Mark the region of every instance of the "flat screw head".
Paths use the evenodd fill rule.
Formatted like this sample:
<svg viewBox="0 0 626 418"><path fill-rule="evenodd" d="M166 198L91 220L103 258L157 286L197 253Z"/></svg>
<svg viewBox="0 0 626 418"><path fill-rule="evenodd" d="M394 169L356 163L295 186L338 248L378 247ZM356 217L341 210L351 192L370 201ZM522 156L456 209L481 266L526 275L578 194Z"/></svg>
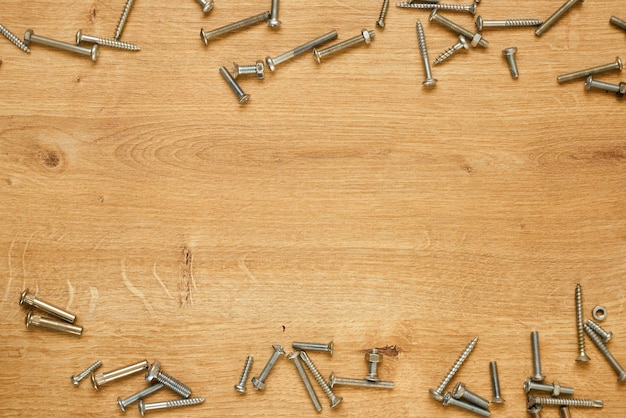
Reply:
<svg viewBox="0 0 626 418"><path fill-rule="evenodd" d="M201 27L200 33L200 37L201 39L205 45L206 47L208 44L208 38L207 38L205 30L202 28Z"/></svg>
<svg viewBox="0 0 626 418"><path fill-rule="evenodd" d="M429 17L429 21L430 21L434 20L436 15L437 15L437 9L433 9L430 13Z"/></svg>
<svg viewBox="0 0 626 418"><path fill-rule="evenodd" d="M621 59L618 55L616 58L616 63L618 66L619 71L622 71L623 67L623 64Z"/></svg>
<svg viewBox="0 0 626 418"><path fill-rule="evenodd" d="M440 393L433 389L431 389L430 388L429 393L433 399L434 399L441 402L445 398Z"/></svg>
<svg viewBox="0 0 626 418"><path fill-rule="evenodd" d="M158 375L160 371L160 361L155 361L146 372L146 376L145 378L147 382L152 382Z"/></svg>
<svg viewBox="0 0 626 418"><path fill-rule="evenodd" d="M82 29L79 29L76 34L76 45L79 45L81 43L82 39Z"/></svg>
<svg viewBox="0 0 626 418"><path fill-rule="evenodd" d="M319 65L320 63L321 65L321 57L319 51L316 49L314 49L313 52L313 54L315 58Z"/></svg>
<svg viewBox="0 0 626 418"><path fill-rule="evenodd" d="M483 20L482 16L478 16L476 19L475 24L476 27L478 32L482 32L483 28Z"/></svg>
<svg viewBox="0 0 626 418"><path fill-rule="evenodd" d="M511 47L503 50L503 55L508 56L510 56L516 53L517 52L517 48L515 47Z"/></svg>
<svg viewBox="0 0 626 418"><path fill-rule="evenodd" d="M141 415L141 416L145 416L145 412L146 412L144 400L143 399L139 401L138 406L139 411Z"/></svg>
<svg viewBox="0 0 626 418"><path fill-rule="evenodd" d="M587 77L584 84L585 88L586 91L590 91L590 90L592 86L593 77L591 75Z"/></svg>
<svg viewBox="0 0 626 418"><path fill-rule="evenodd" d="M524 381L523 388L525 392L525 393L529 393L532 389L531 390L532 382L531 378L528 378Z"/></svg>
<svg viewBox="0 0 626 418"><path fill-rule="evenodd" d="M27 288L22 292L20 297L19 304L20 306L23 305L24 302L27 294L29 293L29 289Z"/></svg>
<svg viewBox="0 0 626 418"><path fill-rule="evenodd" d="M93 388L97 391L99 388L98 384L95 378L95 375L96 374L92 373L90 378Z"/></svg>

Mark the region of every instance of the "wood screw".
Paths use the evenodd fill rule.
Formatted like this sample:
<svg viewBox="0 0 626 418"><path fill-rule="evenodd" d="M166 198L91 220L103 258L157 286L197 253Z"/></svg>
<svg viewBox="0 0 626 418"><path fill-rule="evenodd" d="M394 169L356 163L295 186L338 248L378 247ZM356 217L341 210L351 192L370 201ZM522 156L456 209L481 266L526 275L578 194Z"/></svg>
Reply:
<svg viewBox="0 0 626 418"><path fill-rule="evenodd" d="M90 365L90 366L80 373L71 377L72 384L76 387L78 387L80 382L81 381L87 376L94 372L97 369L102 366L102 362L101 360L97 360L97 361Z"/></svg>
<svg viewBox="0 0 626 418"><path fill-rule="evenodd" d="M28 53L30 50L28 46L21 40L4 26L0 24L0 33L4 36L11 42L23 51Z"/></svg>
<svg viewBox="0 0 626 418"><path fill-rule="evenodd" d="M469 49L469 45L463 35L459 35L459 42L458 42L447 50L434 60L433 65L437 65L456 53L458 51L463 49L465 50Z"/></svg>
<svg viewBox="0 0 626 418"><path fill-rule="evenodd" d="M416 31L422 60L425 72L425 79L422 84L427 87L435 87L437 80L432 75L432 71L430 65L426 41L424 31L420 20L418 19L416 23Z"/></svg>
<svg viewBox="0 0 626 418"><path fill-rule="evenodd" d="M141 415L144 416L146 411L152 410L172 408L179 407L195 405L203 403L205 400L205 398L198 397L196 398L182 399L166 401L161 402L145 403L143 399L139 401L138 407Z"/></svg>
<svg viewBox="0 0 626 418"><path fill-rule="evenodd" d="M477 7L476 1L471 5L444 4L442 3L420 3L398 2L395 7L402 8L412 8L426 10L445 10L455 12L467 12L475 15Z"/></svg>
<svg viewBox="0 0 626 418"><path fill-rule="evenodd" d="M599 336L588 326L584 324L584 329L586 333L616 372L618 376L617 381L620 382L624 381L626 378L626 372L616 359L613 356L608 349L601 340Z"/></svg>
<svg viewBox="0 0 626 418"><path fill-rule="evenodd" d="M156 392L162 389L165 385L161 383L157 383L152 385L151 385L144 389L124 399L119 398L118 396L117 401L118 405L123 412L126 412L126 407L131 404L137 401L146 397L151 394Z"/></svg>
<svg viewBox="0 0 626 418"><path fill-rule="evenodd" d="M589 318L586 323L597 335L601 337L603 343L607 343L612 339L613 333L604 329L598 324Z"/></svg>
<svg viewBox="0 0 626 418"><path fill-rule="evenodd" d="M382 6L381 9L378 20L377 19L376 26L379 28L384 29L385 25L385 19L389 6L390 0L383 0Z"/></svg>
<svg viewBox="0 0 626 418"><path fill-rule="evenodd" d="M243 393L247 392L246 385L247 379L251 369L253 362L253 356L247 356L243 371L238 382L234 387L238 392Z"/></svg>
<svg viewBox="0 0 626 418"><path fill-rule="evenodd" d="M120 37L124 28L127 19L134 2L134 0L127 0L126 4L120 17L114 33L114 40L118 40Z"/></svg>
<svg viewBox="0 0 626 418"><path fill-rule="evenodd" d="M539 397L529 394L527 398L527 405L529 409L536 405L551 406L563 406L586 407L603 408L603 400L576 399L572 398Z"/></svg>
<svg viewBox="0 0 626 418"><path fill-rule="evenodd" d="M85 42L120 49L131 51L138 51L141 49L139 46L129 43L110 39L106 39L94 36L88 35L82 33L82 29L79 29L76 34L76 45L78 45L82 42Z"/></svg>
<svg viewBox="0 0 626 418"><path fill-rule="evenodd" d="M540 20L536 19L517 19L495 20L486 20L479 16L476 19L475 24L478 32L482 32L484 28L489 27L521 27L538 26L544 23Z"/></svg>
<svg viewBox="0 0 626 418"><path fill-rule="evenodd" d="M342 397L335 395L330 387L316 367L308 356L306 352L302 351L299 356L306 365L322 389L330 400L330 407L333 408L337 406L343 399Z"/></svg>
<svg viewBox="0 0 626 418"><path fill-rule="evenodd" d="M577 329L578 345L579 355L576 359L577 362L586 362L590 360L585 351L585 346L583 322L582 292L580 283L577 284L575 291L575 299L576 319Z"/></svg>
<svg viewBox="0 0 626 418"><path fill-rule="evenodd" d="M456 374L464 362L468 357L471 353L475 346L478 340L478 336L472 340L461 354L457 360L449 371L443 379L437 389L430 389L429 392L432 397L436 400L441 401L443 400L443 392L446 387Z"/></svg>

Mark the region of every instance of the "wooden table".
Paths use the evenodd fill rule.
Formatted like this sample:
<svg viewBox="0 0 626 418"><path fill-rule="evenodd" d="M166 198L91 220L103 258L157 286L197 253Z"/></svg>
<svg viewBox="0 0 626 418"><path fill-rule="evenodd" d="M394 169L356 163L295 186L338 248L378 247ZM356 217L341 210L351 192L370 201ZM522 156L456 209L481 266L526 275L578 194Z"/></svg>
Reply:
<svg viewBox="0 0 626 418"><path fill-rule="evenodd" d="M573 410L573 417L621 417L626 413L625 387L588 339L589 364L578 364L574 296L576 282L582 283L585 319L597 303L606 306L609 318L602 324L616 334L608 346L617 359L626 362L625 280L626 222L624 101L601 91L585 92L582 81L558 85L557 75L610 62L626 51L626 33L608 23L611 15L626 18L621 0L579 4L545 35L536 37L532 28L483 30L490 47L464 50L433 69L437 87L423 88L424 75L415 29L417 18L423 23L431 60L458 41L455 34L428 19L428 12L389 7L385 30L378 29L370 46L359 46L317 64L309 53L280 65L262 81L241 77L240 84L251 100L240 106L217 69L276 56L335 28L341 41L375 27L382 1L281 1L279 29L262 24L203 45L198 35L200 28L213 29L269 9L270 1L215 1L215 9L205 16L195 1L138 0L133 7L121 39L142 46L137 53L102 48L98 62L34 44L29 55L0 38L0 148L1 275L5 278L0 294L0 408L3 416L117 416L116 400L144 387L141 375L94 390L86 380L75 390L69 377L101 358L104 372L145 359L161 361L164 370L207 399L201 407L167 411L171 416L317 416L291 363L280 359L267 380L267 389L240 395L234 389L247 355L255 355L251 376L258 376L276 343L291 351L291 341L335 342L335 355L309 353L322 374L361 378L368 371L363 353L374 347L387 347L378 371L381 378L395 382L394 391L336 388L345 401L333 411L318 387L324 415L417 417L474 416L432 401L427 389L436 387L473 336L480 336L478 345L452 382L463 381L473 391L491 399L488 362L497 359L505 405L492 405L493 416L526 417L523 381L533 373L529 332L539 330L543 371L548 380L575 387L576 397L605 400L604 410ZM76 31L111 38L125 1L2 1L0 22L20 37L31 27L37 34L72 42ZM24 327L25 310L17 302L25 287L76 315L85 332L80 338ZM483 1L477 13L488 19L549 17L562 2ZM501 50L516 45L520 78L512 80ZM472 15L446 13L449 18L473 29ZM617 84L624 76L613 71L597 78ZM177 397L166 390L151 397L153 401ZM559 416L554 407L543 416Z"/></svg>

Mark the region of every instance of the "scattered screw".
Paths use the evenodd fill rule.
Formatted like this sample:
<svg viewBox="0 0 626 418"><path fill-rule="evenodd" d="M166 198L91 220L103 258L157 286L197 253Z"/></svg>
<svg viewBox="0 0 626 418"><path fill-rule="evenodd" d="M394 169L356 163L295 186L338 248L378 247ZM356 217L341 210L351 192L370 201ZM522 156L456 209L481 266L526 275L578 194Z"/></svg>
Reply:
<svg viewBox="0 0 626 418"><path fill-rule="evenodd" d="M607 343L612 339L613 333L609 331L604 330L601 326L589 318L586 323L602 340L602 342L606 344Z"/></svg>
<svg viewBox="0 0 626 418"><path fill-rule="evenodd" d="M213 9L214 5L214 1L212 0L197 0L197 1L202 7L202 9L203 13L207 13Z"/></svg>
<svg viewBox="0 0 626 418"><path fill-rule="evenodd" d="M582 291L580 283L577 283L575 294L576 321L577 325L577 331L578 343L579 355L576 360L578 362L586 362L590 360L590 359L585 352L585 345L583 325L583 320L582 295Z"/></svg>
<svg viewBox="0 0 626 418"><path fill-rule="evenodd" d="M279 0L272 0L271 3L271 10L270 8L271 13L270 18L268 22L268 25L273 28L274 28L278 27L281 23L279 19L278 20L279 4Z"/></svg>
<svg viewBox="0 0 626 418"><path fill-rule="evenodd" d="M300 351L296 351L286 356L286 358L292 360L309 396L317 412L321 412L322 408L321 404L306 373L303 365L300 360Z"/></svg>
<svg viewBox="0 0 626 418"><path fill-rule="evenodd" d="M130 43L114 40L97 37L83 34L81 29L79 29L76 34L76 46L83 42L91 43L130 51L139 51L141 48L138 46Z"/></svg>
<svg viewBox="0 0 626 418"><path fill-rule="evenodd" d="M435 389L430 389L429 392L432 397L436 400L441 401L443 400L443 392L448 384L456 374L463 363L471 353L475 346L478 340L478 336L472 340L461 354L455 363L443 379L439 386Z"/></svg>
<svg viewBox="0 0 626 418"><path fill-rule="evenodd" d="M378 21L377 19L376 26L379 28L383 29L385 26L385 19L388 9L390 1L391 0L383 0L383 2L379 16Z"/></svg>
<svg viewBox="0 0 626 418"><path fill-rule="evenodd" d="M161 365L159 361L155 361L146 372L145 378L147 382L152 382L155 380L162 383L170 389L184 398L189 398L191 394L191 389L187 386L160 370Z"/></svg>
<svg viewBox="0 0 626 418"><path fill-rule="evenodd" d="M586 333L616 372L618 375L617 381L620 382L624 381L626 378L626 372L618 362L613 356L608 349L601 340L599 336L588 326L584 324L584 329Z"/></svg>
<svg viewBox="0 0 626 418"><path fill-rule="evenodd" d="M530 379L536 382L542 382L545 378L541 372L541 366L539 346L539 336L537 331L531 331L531 344L533 360L533 375Z"/></svg>
<svg viewBox="0 0 626 418"><path fill-rule="evenodd" d="M364 379L366 380L375 382L380 380L377 375L377 366L381 359L381 357L376 348L375 348L366 353L365 358L368 363L368 375L366 375Z"/></svg>
<svg viewBox="0 0 626 418"><path fill-rule="evenodd" d="M477 394L472 392L467 389L464 383L458 382L455 386L452 392L452 397L458 400L463 400L480 407L484 409L488 409L490 402Z"/></svg>
<svg viewBox="0 0 626 418"><path fill-rule="evenodd" d="M296 48L280 55L274 58L268 56L266 59L266 63L268 67L272 72L275 71L276 65L295 57L316 47L317 46L337 38L337 32L333 30L319 37Z"/></svg>
<svg viewBox="0 0 626 418"><path fill-rule="evenodd" d="M615 16L611 16L610 21L610 23L624 30L626 30L626 21L623 20Z"/></svg>
<svg viewBox="0 0 626 418"><path fill-rule="evenodd" d="M571 418L571 414L569 408L569 406L563 405L564 406L560 406L560 417L563 418Z"/></svg>
<svg viewBox="0 0 626 418"><path fill-rule="evenodd" d="M136 373L141 372L147 369L149 364L147 360L143 360L134 364L121 368L106 373L92 374L91 377L92 384L95 390L99 390L99 387L104 384L129 376Z"/></svg>
<svg viewBox="0 0 626 418"><path fill-rule="evenodd" d="M44 37L34 34L33 29L26 30L24 37L24 42L28 47L32 43L36 43L79 54L89 56L91 60L95 62L97 60L99 53L99 46L96 44L89 48L78 46Z"/></svg>
<svg viewBox="0 0 626 418"><path fill-rule="evenodd" d="M349 39L335 44L323 49L319 49L314 48L313 53L318 63L322 64L321 63L322 58L332 54L356 45L361 43L370 44L372 39L375 35L375 32L372 30L363 29L361 34Z"/></svg>
<svg viewBox="0 0 626 418"><path fill-rule="evenodd" d="M466 40L466 39L463 35L459 35L459 41L454 45L441 54L439 57L437 57L433 63L435 65L439 64L448 58L453 55L458 51L463 49L465 50L469 49L469 45Z"/></svg>
<svg viewBox="0 0 626 418"><path fill-rule="evenodd" d="M143 417L146 411L160 409L172 408L179 407L195 405L205 402L205 398L197 397L199 398L195 398L181 399L168 401L149 403L145 403L143 399L139 401L139 411Z"/></svg>
<svg viewBox="0 0 626 418"><path fill-rule="evenodd" d="M536 405L527 409L528 414L530 414L532 418L541 418L541 415L542 405Z"/></svg>
<svg viewBox="0 0 626 418"><path fill-rule="evenodd" d="M256 390L263 390L265 387L265 381L280 356L285 354L284 349L279 345L273 345L274 352L268 361L258 377L252 377L252 384Z"/></svg>
<svg viewBox="0 0 626 418"><path fill-rule="evenodd" d="M574 6L578 3L584 2L584 0L567 0L564 4L538 27L535 31L536 36L540 36L544 33L549 29L558 21Z"/></svg>
<svg viewBox="0 0 626 418"><path fill-rule="evenodd" d="M503 50L502 52L508 64L510 70L511 76L515 79L519 78L519 74L515 58L515 55L517 51L517 47L511 47Z"/></svg>
<svg viewBox="0 0 626 418"><path fill-rule="evenodd" d="M489 27L521 27L538 26L544 23L540 20L536 19L516 19L494 20L486 20L479 16L476 19L475 24L478 32L482 32L484 28Z"/></svg>
<svg viewBox="0 0 626 418"><path fill-rule="evenodd" d="M165 384L159 383L155 384L151 385L144 389L124 399L119 398L118 396L117 401L118 405L123 412L126 412L126 407L131 404L150 395L151 394L156 392L163 388Z"/></svg>
<svg viewBox="0 0 626 418"><path fill-rule="evenodd" d="M127 1L124 8L117 25L114 35L114 39L117 40L119 39L124 28L127 19L134 2L134 0L127 0Z"/></svg>
<svg viewBox="0 0 626 418"><path fill-rule="evenodd" d="M562 83L578 79L583 79L589 76L609 71L614 70L622 71L623 67L623 63L619 56L617 56L615 62L611 63L577 71L570 73L558 76L557 79L558 83Z"/></svg>
<svg viewBox="0 0 626 418"><path fill-rule="evenodd" d="M626 83L622 82L618 84L613 84L600 81L594 80L592 76L588 76L585 82L585 87L586 91L590 91L593 88L615 93L619 98L623 97L626 92Z"/></svg>
<svg viewBox="0 0 626 418"><path fill-rule="evenodd" d="M442 399L442 404L445 406L452 405L466 410L477 414L483 416L489 417L491 414L489 411L479 407L466 402L460 401L452 397L451 393L446 393Z"/></svg>
<svg viewBox="0 0 626 418"><path fill-rule="evenodd" d="M235 79L226 68L227 67L221 66L219 71L222 76L238 98L239 104L243 104L249 100L250 95L243 92L243 91Z"/></svg>
<svg viewBox="0 0 626 418"><path fill-rule="evenodd" d="M0 25L0 33L4 36L11 42L19 48L25 52L30 52L30 50L28 46L21 40L15 35L5 27L2 25Z"/></svg>
<svg viewBox="0 0 626 418"><path fill-rule="evenodd" d="M554 406L562 406L564 405L578 407L586 407L603 408L603 401L601 400L576 399L572 398L558 398L538 397L528 393L527 398L527 407L531 408L536 405L540 405L547 406L551 405Z"/></svg>
<svg viewBox="0 0 626 418"><path fill-rule="evenodd" d="M81 381L87 376L92 373L97 369L102 366L102 362L101 360L97 360L97 361L90 365L90 366L80 373L71 377L72 384L76 387L78 387L80 382Z"/></svg>
<svg viewBox="0 0 626 418"><path fill-rule="evenodd" d="M430 14L429 20L434 21L455 32L466 37L466 39L472 39L471 44L473 46L479 45L485 48L488 46L489 42L483 38L481 34L477 33L475 34L441 15L437 13L437 9L433 9Z"/></svg>
<svg viewBox="0 0 626 418"><path fill-rule="evenodd" d="M25 318L25 322L26 328L29 328L31 325L34 326L57 331L75 335L79 336L82 334L83 328L80 326L73 325L66 322L61 321L54 319L42 317L34 314L32 310L29 310Z"/></svg>
<svg viewBox="0 0 626 418"><path fill-rule="evenodd" d="M259 60L253 65L239 65L233 62L233 75L236 79L241 75L256 75L256 79L264 79L265 65L263 60Z"/></svg>
<svg viewBox="0 0 626 418"><path fill-rule="evenodd" d="M430 65L426 41L424 31L421 23L419 18L416 23L416 29L420 51L425 72L425 79L422 84L427 87L435 87L437 80L432 75L432 71Z"/></svg>
<svg viewBox="0 0 626 418"><path fill-rule="evenodd" d="M207 45L209 40L216 38L225 34L233 32L243 28L251 26L270 19L271 15L269 11L267 11L257 15L232 23L219 28L208 31L206 31L202 28L200 31L200 36L204 44Z"/></svg>
<svg viewBox="0 0 626 418"><path fill-rule="evenodd" d="M295 350L304 351L323 351L327 353L332 356L333 352L334 345L333 341L328 342L330 343L325 344L321 343L301 342L292 342L292 346Z"/></svg>
<svg viewBox="0 0 626 418"><path fill-rule="evenodd" d="M233 387L240 393L245 393L246 391L246 385L247 379L253 363L253 356L249 355L246 359L245 365L238 383Z"/></svg>
<svg viewBox="0 0 626 418"><path fill-rule="evenodd" d="M506 402L501 395L498 371L496 361L491 361L489 364L491 380L492 385L493 397L492 403L496 403L497 404Z"/></svg>
<svg viewBox="0 0 626 418"><path fill-rule="evenodd" d="M42 311L59 318L65 321L70 323L74 323L76 316L42 300L38 299L34 294L30 293L28 288L22 292L20 297L19 304L22 305L25 303Z"/></svg>
<svg viewBox="0 0 626 418"><path fill-rule="evenodd" d="M395 7L402 8L412 8L426 10L446 10L454 12L468 12L475 16L476 10L476 1L471 5L441 4L443 3L418 3L398 2Z"/></svg>
<svg viewBox="0 0 626 418"><path fill-rule="evenodd" d="M547 392L549 392L556 397L562 395L573 395L575 390L571 387L566 387L560 386L559 382L555 380L553 384L545 384L537 382L533 382L531 378L525 380L523 387L525 392L528 393L532 390Z"/></svg>
<svg viewBox="0 0 626 418"><path fill-rule="evenodd" d="M339 404L343 399L342 397L335 395L330 387L308 356L305 351L300 352L300 357L304 363L305 363L316 380L329 399L330 401L330 407L333 408Z"/></svg>
<svg viewBox="0 0 626 418"><path fill-rule="evenodd" d="M391 389L395 387L394 383L390 381L371 381L364 379L360 379L337 377L332 372L329 381L329 385L332 389L335 385L346 386L366 387L370 388Z"/></svg>

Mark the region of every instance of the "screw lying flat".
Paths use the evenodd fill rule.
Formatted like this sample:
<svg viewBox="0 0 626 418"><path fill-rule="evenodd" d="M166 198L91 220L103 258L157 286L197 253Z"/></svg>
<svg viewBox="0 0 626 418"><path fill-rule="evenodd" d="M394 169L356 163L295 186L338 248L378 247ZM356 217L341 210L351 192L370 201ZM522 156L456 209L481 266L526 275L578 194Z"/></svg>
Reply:
<svg viewBox="0 0 626 418"><path fill-rule="evenodd" d="M106 39L98 37L87 35L82 33L82 29L79 29L76 34L76 46L83 42L91 43L109 47L131 51L138 51L141 49L139 46L129 43L110 39Z"/></svg>
<svg viewBox="0 0 626 418"><path fill-rule="evenodd" d="M472 404L458 400L452 397L451 393L446 393L442 399L442 405L447 406L452 405L461 408L479 415L488 417L491 415L490 411L484 409Z"/></svg>
<svg viewBox="0 0 626 418"><path fill-rule="evenodd" d="M11 42L23 51L28 53L30 50L26 44L20 39L5 27L4 26L0 24L0 33L4 36Z"/></svg>
<svg viewBox="0 0 626 418"><path fill-rule="evenodd" d="M25 318L25 322L26 328L29 328L31 325L34 326L57 331L75 335L79 336L82 335L83 328L80 326L73 325L66 322L57 320L55 319L42 317L34 314L32 310L29 310Z"/></svg>
<svg viewBox="0 0 626 418"><path fill-rule="evenodd" d="M308 356L305 351L300 352L300 357L306 365L322 389L330 400L330 407L333 408L337 406L343 399L342 397L335 395L330 387L316 367L313 363Z"/></svg>
<svg viewBox="0 0 626 418"><path fill-rule="evenodd" d="M365 379L346 378L342 377L336 377L332 372L329 379L329 386L333 389L335 385L344 386L351 386L372 388L385 389L392 389L395 387L394 382L388 381L372 381Z"/></svg>
<svg viewBox="0 0 626 418"><path fill-rule="evenodd" d="M500 404L505 402L501 395L501 391L500 387L498 371L497 366L497 362L492 360L489 364L490 374L493 394L493 398L492 403Z"/></svg>
<svg viewBox="0 0 626 418"><path fill-rule="evenodd" d="M202 7L202 9L203 13L207 13L213 9L214 5L214 1L212 0L197 0L197 1Z"/></svg>
<svg viewBox="0 0 626 418"><path fill-rule="evenodd" d="M272 14L268 11L259 14L212 30L206 31L201 27L200 34L201 39L205 45L208 45L208 41L221 36L258 23L269 20Z"/></svg>
<svg viewBox="0 0 626 418"><path fill-rule="evenodd" d="M527 409L527 413L533 418L541 418L541 415L542 405L536 405Z"/></svg>
<svg viewBox="0 0 626 418"><path fill-rule="evenodd" d="M27 304L42 311L59 318L65 321L70 323L74 323L76 316L64 310L37 298L34 294L30 293L27 287L22 293L19 300L19 305Z"/></svg>
<svg viewBox="0 0 626 418"><path fill-rule="evenodd" d="M266 385L265 381L277 361L281 355L285 355L285 351L282 346L278 345L273 345L274 352L266 364L261 372L258 377L253 377L251 381L253 385L256 390L264 390Z"/></svg>
<svg viewBox="0 0 626 418"><path fill-rule="evenodd" d="M614 62L603 65L598 66L589 68L558 76L557 79L558 83L562 83L578 79L583 79L589 76L609 71L616 70L621 72L623 68L623 64L621 59L618 55Z"/></svg>
<svg viewBox="0 0 626 418"><path fill-rule="evenodd" d="M381 9L378 20L377 19L376 26L379 28L384 29L385 25L385 19L388 9L390 1L391 0L383 0L382 6Z"/></svg>
<svg viewBox="0 0 626 418"><path fill-rule="evenodd" d="M205 402L205 398L199 397L195 397L197 398L182 399L150 403L145 403L143 399L139 401L138 407L140 412L143 417L146 411L153 410L171 408L187 406L196 405Z"/></svg>
<svg viewBox="0 0 626 418"><path fill-rule="evenodd" d="M337 32L333 30L313 40L295 48L274 58L266 57L267 66L272 72L275 71L275 67L279 64L297 56L331 40L337 39Z"/></svg>
<svg viewBox="0 0 626 418"><path fill-rule="evenodd" d="M515 58L515 55L517 51L517 47L511 47L503 50L502 52L508 64L509 68L512 78L517 79L519 76L517 65Z"/></svg>
<svg viewBox="0 0 626 418"><path fill-rule="evenodd" d="M263 79L265 71L265 65L263 60L258 60L255 64L251 65L239 65L233 62L233 75L236 79L241 75L255 75L257 79Z"/></svg>
<svg viewBox="0 0 626 418"><path fill-rule="evenodd" d="M286 356L286 358L292 360L296 368L297 372L300 377L311 400L317 412L321 412L322 408L321 404L306 373L303 365L300 360L300 351L296 351Z"/></svg>
<svg viewBox="0 0 626 418"><path fill-rule="evenodd" d="M551 392L552 396L569 395L573 395L575 390L571 387L561 386L557 380L552 384L545 384L537 382L533 382L531 378L527 378L523 385L524 392L528 393L533 390L547 392Z"/></svg>
<svg viewBox="0 0 626 418"><path fill-rule="evenodd" d="M612 339L613 334L611 331L607 331L604 329L598 324L589 318L586 323L602 340L602 342L606 344L607 343Z"/></svg>
<svg viewBox="0 0 626 418"><path fill-rule="evenodd" d="M557 398L539 397L529 394L527 397L527 407L531 408L536 405L551 406L562 406L564 405L578 407L586 407L603 408L603 401L601 400L576 399L572 398Z"/></svg>
<svg viewBox="0 0 626 418"><path fill-rule="evenodd" d="M463 49L468 51L469 45L463 35L459 35L459 41L454 45L445 51L436 58L433 63L435 65L439 64L448 58L453 55L458 51Z"/></svg>
<svg viewBox="0 0 626 418"><path fill-rule="evenodd" d="M152 385L151 385L144 389L124 399L119 398L118 396L117 401L118 405L123 412L126 412L126 407L131 404L150 395L151 394L156 392L162 389L165 385L162 383L157 383Z"/></svg>
<svg viewBox="0 0 626 418"><path fill-rule="evenodd" d="M363 29L360 35L354 37L341 42L335 44L323 49L313 49L313 53L317 62L321 64L322 58L345 49L352 47L361 43L370 44L372 39L375 35L375 32L372 30Z"/></svg>
<svg viewBox="0 0 626 418"><path fill-rule="evenodd" d="M47 38L34 34L33 29L26 30L24 37L24 42L29 47L31 43L35 43L75 53L82 55L89 56L91 60L95 62L97 60L99 53L99 45L95 44L90 48L83 47Z"/></svg>
<svg viewBox="0 0 626 418"><path fill-rule="evenodd" d="M586 362L590 360L585 351L585 345L583 323L582 291L580 283L577 284L575 291L575 300L576 318L579 355L576 359L577 362Z"/></svg>
<svg viewBox="0 0 626 418"><path fill-rule="evenodd" d="M416 22L416 30L420 51L425 73L425 79L422 84L427 87L435 87L437 80L432 75L426 42L423 27L419 18Z"/></svg>
<svg viewBox="0 0 626 418"><path fill-rule="evenodd" d="M250 95L243 92L243 91L235 79L230 73L226 67L222 66L219 71L222 76L238 98L239 104L243 104L249 100Z"/></svg>
<svg viewBox="0 0 626 418"><path fill-rule="evenodd" d="M608 349L601 340L599 336L587 325L584 325L584 329L586 333L616 372L618 376L617 381L620 382L624 381L626 378L626 372L616 359L613 356Z"/></svg>
<svg viewBox="0 0 626 418"><path fill-rule="evenodd" d="M560 417L563 418L571 418L571 412L570 414L569 406L565 405L562 406L561 405L559 409L560 413Z"/></svg>
<svg viewBox="0 0 626 418"><path fill-rule="evenodd" d="M80 382L81 381L87 376L94 372L97 369L102 366L102 362L101 360L97 360L97 361L90 365L90 366L80 373L71 377L72 384L76 387L78 387Z"/></svg>
<svg viewBox="0 0 626 418"><path fill-rule="evenodd" d="M475 24L478 32L482 32L484 28L491 27L521 27L538 26L544 23L540 20L536 19L516 19L494 20L486 20L479 16L476 19Z"/></svg>
<svg viewBox="0 0 626 418"><path fill-rule="evenodd" d="M547 31L568 12L573 8L576 4L584 2L584 0L567 0L564 4L539 26L535 31L536 36L540 36Z"/></svg>
<svg viewBox="0 0 626 418"><path fill-rule="evenodd" d="M278 19L279 5L279 0L272 0L271 3L270 14L271 12L270 18L268 21L268 25L273 28L274 28L278 27L281 23L282 22Z"/></svg>
<svg viewBox="0 0 626 418"><path fill-rule="evenodd" d="M471 5L441 4L443 3L420 3L398 2L395 7L402 8L410 8L426 10L445 10L455 12L468 12L475 16L476 10L476 1Z"/></svg>
<svg viewBox="0 0 626 418"><path fill-rule="evenodd" d="M610 21L610 23L624 30L626 30L626 21L623 20L615 16L611 16Z"/></svg>
<svg viewBox="0 0 626 418"><path fill-rule="evenodd" d="M127 0L127 1L120 17L114 33L114 39L117 40L119 39L124 28L127 19L129 15L134 2L134 0Z"/></svg>
<svg viewBox="0 0 626 418"><path fill-rule="evenodd" d="M537 331L531 331L531 345L533 361L533 375L530 379L536 382L542 382L545 378L541 372L541 366L539 346L539 336Z"/></svg>
<svg viewBox="0 0 626 418"><path fill-rule="evenodd" d="M475 34L443 16L437 13L437 9L433 9L430 14L429 20L434 21L455 32L459 35L462 35L466 37L466 39L471 39L471 45L474 46L479 45L485 48L488 46L489 42L483 38L481 34L477 33Z"/></svg>
<svg viewBox="0 0 626 418"><path fill-rule="evenodd" d="M332 357L334 345L333 340L326 344L322 343L303 342L299 342L295 341L292 344L292 348L299 351L320 351L327 352Z"/></svg>
<svg viewBox="0 0 626 418"><path fill-rule="evenodd" d="M148 368L149 364L147 360L144 360L128 366L111 371L106 373L92 374L91 377L92 384L95 390L99 390L99 387L104 384L129 376L136 373L142 372Z"/></svg>
<svg viewBox="0 0 626 418"><path fill-rule="evenodd" d="M246 385L247 379L253 363L253 356L249 355L246 359L245 365L240 378L238 382L234 387L237 391L241 393L245 393L246 391Z"/></svg>
<svg viewBox="0 0 626 418"><path fill-rule="evenodd" d="M619 98L623 97L626 92L626 83L622 82L618 84L613 84L596 80L594 80L592 76L588 76L585 83L585 88L588 92L593 88L615 93Z"/></svg>
<svg viewBox="0 0 626 418"><path fill-rule="evenodd" d="M162 383L170 389L184 398L189 398L191 394L191 389L187 386L176 379L167 374L160 370L161 365L159 361L155 361L146 372L145 378L147 382L152 382L155 380Z"/></svg>
<svg viewBox="0 0 626 418"><path fill-rule="evenodd" d="M458 382L451 393L453 398L459 400L463 400L475 405L484 409L488 409L490 402L484 398L472 392L467 389L464 383Z"/></svg>
<svg viewBox="0 0 626 418"><path fill-rule="evenodd" d="M441 401L443 400L443 392L449 383L456 374L464 362L472 352L478 340L478 336L472 340L461 354L457 360L449 371L443 379L439 386L435 389L430 389L429 392L432 397L436 400Z"/></svg>

